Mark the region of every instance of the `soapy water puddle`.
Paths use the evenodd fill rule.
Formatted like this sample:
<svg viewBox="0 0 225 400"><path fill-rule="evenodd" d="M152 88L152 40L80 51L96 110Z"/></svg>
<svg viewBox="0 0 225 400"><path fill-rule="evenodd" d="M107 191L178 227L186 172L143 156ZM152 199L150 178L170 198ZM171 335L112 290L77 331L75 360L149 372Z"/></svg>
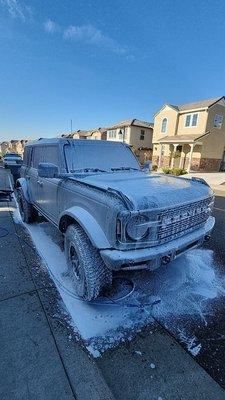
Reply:
<svg viewBox="0 0 225 400"><path fill-rule="evenodd" d="M126 340L131 340L144 326L153 324L157 321L173 333L193 356L197 356L201 350L201 345L196 336L187 329L191 321L206 325L213 312L211 304L214 300L225 296L225 280L219 276L218 268L214 260L213 251L204 249L196 249L189 252L169 264L154 271L131 272L129 271L117 274L114 278L113 288L103 293L101 297L90 303L82 301L76 296L67 268L63 248L63 241L62 236L54 226L47 222L43 222L30 225L24 224L28 230L36 247L46 266L59 292L63 302L70 316L70 324L75 332L81 337L87 349L94 357L98 357L106 350ZM19 212L16 208L13 213L14 222L21 223Z"/></svg>

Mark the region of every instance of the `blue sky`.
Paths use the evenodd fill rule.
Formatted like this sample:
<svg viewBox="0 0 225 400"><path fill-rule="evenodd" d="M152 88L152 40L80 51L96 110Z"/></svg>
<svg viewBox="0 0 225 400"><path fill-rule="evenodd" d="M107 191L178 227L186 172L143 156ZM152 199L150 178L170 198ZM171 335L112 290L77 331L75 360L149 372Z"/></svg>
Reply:
<svg viewBox="0 0 225 400"><path fill-rule="evenodd" d="M201 99L225 95L225 1L213 0L172 0L90 0L0 0L0 140L27 137L51 137L70 130L70 121L72 117L74 129L86 129L108 125L127 118L136 118L152 121L154 112L165 102L178 104Z"/></svg>

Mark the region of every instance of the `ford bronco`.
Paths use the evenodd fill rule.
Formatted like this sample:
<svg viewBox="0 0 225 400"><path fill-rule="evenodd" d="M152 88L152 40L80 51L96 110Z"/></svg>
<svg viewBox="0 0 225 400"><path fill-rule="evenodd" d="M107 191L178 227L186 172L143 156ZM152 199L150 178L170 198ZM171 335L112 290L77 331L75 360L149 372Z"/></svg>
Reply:
<svg viewBox="0 0 225 400"><path fill-rule="evenodd" d="M23 163L21 170L21 178L17 180L17 189L20 212L24 222L29 223L34 222L39 213L56 226L64 235L67 262L77 294L88 301L97 297L104 286L111 284L113 271L124 270L134 270L147 268L151 270L169 262L189 250L199 246L208 239L215 221L211 214L214 201L213 192L204 180L183 178L153 173L149 174L143 171L129 146L121 142L63 139L42 139L26 144Z"/></svg>

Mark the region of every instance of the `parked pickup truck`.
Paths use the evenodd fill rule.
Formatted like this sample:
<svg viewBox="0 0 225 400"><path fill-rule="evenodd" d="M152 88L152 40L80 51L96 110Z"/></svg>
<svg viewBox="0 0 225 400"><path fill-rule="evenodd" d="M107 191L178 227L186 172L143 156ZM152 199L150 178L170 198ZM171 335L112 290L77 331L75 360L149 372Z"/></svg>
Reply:
<svg viewBox="0 0 225 400"><path fill-rule="evenodd" d="M42 214L64 234L65 242L65 250L68 266L77 294L87 300L96 298L104 286L111 284L113 271L124 270L134 270L147 268L151 270L169 262L189 250L201 245L209 236L214 224L214 219L211 215L214 199L212 190L202 179L188 179L158 174L148 174L141 170L137 160L130 148L124 143L108 141L76 140L63 138L61 139L42 139L26 144L23 163L21 170L21 178L17 180L17 188L20 211L23 221L29 223L35 221L38 213Z"/></svg>

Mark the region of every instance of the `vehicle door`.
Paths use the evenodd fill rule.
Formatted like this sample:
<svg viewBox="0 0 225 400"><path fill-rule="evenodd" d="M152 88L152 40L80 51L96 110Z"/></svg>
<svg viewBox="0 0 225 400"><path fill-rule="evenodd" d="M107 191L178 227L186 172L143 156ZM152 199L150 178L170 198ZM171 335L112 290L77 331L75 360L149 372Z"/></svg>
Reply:
<svg viewBox="0 0 225 400"><path fill-rule="evenodd" d="M57 223L59 211L58 210L58 203L57 199L58 195L58 186L61 180L57 178L43 178L38 176L38 205L41 210L46 217ZM55 145L44 145L42 151L42 161L40 162L46 163L50 163L60 166L60 161L59 146Z"/></svg>

